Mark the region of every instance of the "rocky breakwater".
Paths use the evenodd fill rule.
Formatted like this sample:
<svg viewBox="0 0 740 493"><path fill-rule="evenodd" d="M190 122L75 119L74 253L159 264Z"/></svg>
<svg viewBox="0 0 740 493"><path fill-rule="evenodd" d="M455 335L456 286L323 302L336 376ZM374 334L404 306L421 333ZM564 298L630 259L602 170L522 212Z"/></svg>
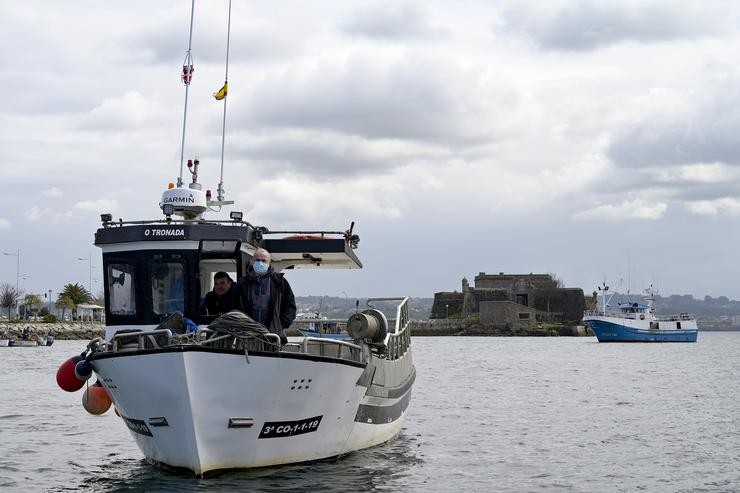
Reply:
<svg viewBox="0 0 740 493"><path fill-rule="evenodd" d="M527 329L516 329L486 326L474 321L450 319L452 320L411 320L411 336L527 336L534 337L567 336L591 336L590 330L583 326L567 326L535 327Z"/></svg>
<svg viewBox="0 0 740 493"><path fill-rule="evenodd" d="M98 337L103 337L105 332L105 327L102 323L79 322L47 323L30 321L25 323L0 323L0 338L18 339L22 337L23 332L27 327L30 336L36 336L36 338L46 338L49 334L56 340L89 340Z"/></svg>

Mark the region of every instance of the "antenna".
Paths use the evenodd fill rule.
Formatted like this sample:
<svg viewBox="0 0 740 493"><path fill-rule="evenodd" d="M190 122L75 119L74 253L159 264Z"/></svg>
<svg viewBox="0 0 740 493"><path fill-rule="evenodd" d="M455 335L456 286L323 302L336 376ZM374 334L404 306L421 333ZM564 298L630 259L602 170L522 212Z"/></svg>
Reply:
<svg viewBox="0 0 740 493"><path fill-rule="evenodd" d="M225 70L225 80L222 90L217 93L216 98L222 93L223 107L222 135L221 156L220 179L217 189L217 200L208 204L219 206L233 204L234 202L225 200L225 193L223 180L224 166L225 133L226 119L226 107L228 88L228 72L229 62L230 40L230 30L231 20L232 0L229 0L227 28L226 65Z"/></svg>
<svg viewBox="0 0 740 493"><path fill-rule="evenodd" d="M194 18L194 6L195 0L192 0L191 9L191 14L188 47L185 59L183 63L182 75L181 75L183 83L185 86L185 98L183 119L181 148L180 165L180 170L177 182L177 187L181 187L183 184L182 175L183 177L184 151L186 128L186 122L188 102L189 88L194 70L191 51L192 45L192 38Z"/></svg>

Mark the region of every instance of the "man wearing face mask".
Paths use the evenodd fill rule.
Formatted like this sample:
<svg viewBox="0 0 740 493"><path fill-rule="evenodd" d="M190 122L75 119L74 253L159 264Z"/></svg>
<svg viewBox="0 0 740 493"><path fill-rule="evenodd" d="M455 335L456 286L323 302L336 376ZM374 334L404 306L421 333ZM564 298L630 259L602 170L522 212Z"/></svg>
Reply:
<svg viewBox="0 0 740 493"><path fill-rule="evenodd" d="M237 307L256 321L262 324L272 332L279 335L282 343L287 343L287 338L284 334L284 330L290 326L296 315L296 307L294 295L288 282L281 273L275 272L271 265L271 257L269 251L259 247L255 252L247 270L247 275L240 280Z"/></svg>

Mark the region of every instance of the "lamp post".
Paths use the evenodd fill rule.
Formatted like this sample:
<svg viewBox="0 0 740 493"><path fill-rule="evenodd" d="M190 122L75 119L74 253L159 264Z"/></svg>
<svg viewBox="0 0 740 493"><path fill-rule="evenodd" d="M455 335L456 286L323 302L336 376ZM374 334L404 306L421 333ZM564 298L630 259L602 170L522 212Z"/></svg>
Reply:
<svg viewBox="0 0 740 493"><path fill-rule="evenodd" d="M48 309L50 315L51 313L52 294L52 290L50 288L48 291L48 304L49 306Z"/></svg>
<svg viewBox="0 0 740 493"><path fill-rule="evenodd" d="M92 268L93 270L92 261L92 254L89 254L88 258L84 258L80 257L77 258L78 261L83 261L87 260L89 263L89 290L91 297L92 295Z"/></svg>
<svg viewBox="0 0 740 493"><path fill-rule="evenodd" d="M16 291L18 291L19 287L19 282L20 276L19 272L20 258L20 250L18 249L16 253L13 253L3 252L3 255L8 256L16 256L17 258L16 280Z"/></svg>
<svg viewBox="0 0 740 493"><path fill-rule="evenodd" d="M3 252L3 255L8 256L16 256L17 260L16 275L16 295L18 296L20 295L19 288L20 273L19 269L20 263L20 249L17 249L16 253ZM16 314L18 314L18 301L17 299L15 304L16 308Z"/></svg>
<svg viewBox="0 0 740 493"><path fill-rule="evenodd" d="M446 319L449 319L449 305L447 304L445 305L446 311Z"/></svg>
<svg viewBox="0 0 740 493"><path fill-rule="evenodd" d="M344 291L342 291L341 294L343 294L345 298L345 308L347 307L348 303L348 296L346 292Z"/></svg>

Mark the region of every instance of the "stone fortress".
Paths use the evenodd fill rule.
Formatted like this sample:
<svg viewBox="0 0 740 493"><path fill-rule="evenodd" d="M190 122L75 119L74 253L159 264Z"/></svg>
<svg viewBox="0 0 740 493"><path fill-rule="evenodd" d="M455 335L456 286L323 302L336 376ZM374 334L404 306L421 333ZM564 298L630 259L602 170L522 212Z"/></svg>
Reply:
<svg viewBox="0 0 740 493"><path fill-rule="evenodd" d="M443 292L435 293L430 319L478 319L481 326L521 330L533 329L544 324L568 324L575 325L581 323L586 303L583 290L579 288L564 288L558 280L550 274L487 274L481 271L474 279L474 286L470 286L466 278L462 278L462 292Z"/></svg>

